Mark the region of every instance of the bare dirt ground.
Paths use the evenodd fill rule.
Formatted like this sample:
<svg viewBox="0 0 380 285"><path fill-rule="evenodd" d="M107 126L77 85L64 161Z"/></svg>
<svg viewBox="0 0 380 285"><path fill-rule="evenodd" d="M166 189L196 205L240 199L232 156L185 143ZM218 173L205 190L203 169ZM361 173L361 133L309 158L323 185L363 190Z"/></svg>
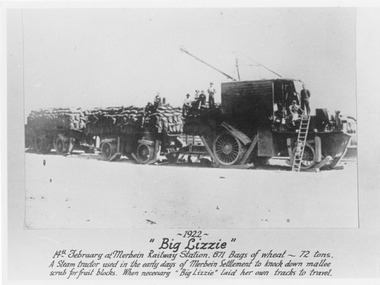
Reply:
<svg viewBox="0 0 380 285"><path fill-rule="evenodd" d="M53 154L45 155L25 153L26 184L25 207L25 227L35 229L80 228L356 228L358 224L358 213L357 164L354 158L343 161L344 169L330 171L294 173L284 166L284 160L270 160L271 166L260 169L227 169L202 167L198 164L168 165L139 165L125 158L117 162L106 162L98 160L96 155L84 154L77 154L66 157Z"/></svg>

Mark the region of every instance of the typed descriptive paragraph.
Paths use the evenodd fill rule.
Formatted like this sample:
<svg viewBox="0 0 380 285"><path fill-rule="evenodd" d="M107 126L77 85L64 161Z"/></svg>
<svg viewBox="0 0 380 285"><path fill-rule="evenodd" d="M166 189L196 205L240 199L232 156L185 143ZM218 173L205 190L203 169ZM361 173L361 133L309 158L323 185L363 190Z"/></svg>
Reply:
<svg viewBox="0 0 380 285"><path fill-rule="evenodd" d="M333 277L333 253L320 250L314 250L308 249L296 251L292 251L285 249L252 249L243 251L234 249L234 245L238 242L236 238L231 238L227 240L219 239L213 240L209 238L208 234L201 231L185 231L177 234L175 238L164 237L159 239L152 238L146 242L151 246L144 250L130 249L113 249L107 252L88 251L83 249L57 249L52 255L48 265L48 275L53 278L68 279L101 278L134 278L138 277L153 278L200 278L213 277L217 278L272 277L303 277L307 278L316 277Z"/></svg>

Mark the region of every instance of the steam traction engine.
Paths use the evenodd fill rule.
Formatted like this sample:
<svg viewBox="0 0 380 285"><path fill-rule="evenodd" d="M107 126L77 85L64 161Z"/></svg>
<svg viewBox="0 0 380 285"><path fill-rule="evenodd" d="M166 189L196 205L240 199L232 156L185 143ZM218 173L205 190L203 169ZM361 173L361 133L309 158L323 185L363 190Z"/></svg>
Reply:
<svg viewBox="0 0 380 285"><path fill-rule="evenodd" d="M256 165L264 164L272 157L289 157L294 170L307 169L315 167L319 168L326 164L334 167L344 155L350 140L351 136L343 131L343 126L338 117L331 119L325 109L317 109L315 116L300 115L300 119L296 121L292 120L289 111L289 107L293 98L299 97L301 81L287 79L274 79L270 80L245 81L222 83L222 101L219 109L207 112L200 116L198 126L189 129L186 118L184 132L189 131L203 137L207 151L217 165L228 167L234 165L241 165L252 162Z"/></svg>
<svg viewBox="0 0 380 285"><path fill-rule="evenodd" d="M337 112L335 118L330 118L326 109L316 109L316 116L301 114L299 121L292 118L290 112L290 106L294 100L300 104L300 87L302 82L289 79L279 79L248 81L240 81L240 75L237 60L236 65L239 77L239 81L187 51L183 46L180 51L190 56L234 81L227 83L222 83L221 94L222 103L219 112L212 110L199 115L198 123L185 118L184 132L200 135L208 153L216 165L227 167L234 165L243 165L252 161L255 165L265 164L271 157L288 156L293 170L297 171L314 167L318 168L328 164L334 168L344 155L350 142L351 136L344 131L345 127ZM255 62L260 66L280 77L282 77L262 64Z"/></svg>

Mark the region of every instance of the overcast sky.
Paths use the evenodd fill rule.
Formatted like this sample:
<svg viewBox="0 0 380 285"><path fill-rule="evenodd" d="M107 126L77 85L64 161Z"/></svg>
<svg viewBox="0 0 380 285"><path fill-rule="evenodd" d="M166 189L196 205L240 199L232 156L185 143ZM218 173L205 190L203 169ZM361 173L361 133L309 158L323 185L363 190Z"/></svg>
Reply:
<svg viewBox="0 0 380 285"><path fill-rule="evenodd" d="M220 83L230 81L225 77L178 50L183 45L190 52L236 78L235 58L239 59L241 80L251 80L279 77L254 63L252 58L287 78L300 79L306 83L312 95L311 100L312 109L323 106L333 110L338 109L355 116L356 105L355 26L355 10L344 8L255 8L226 9L204 8L200 9L67 9L23 10L23 41L8 41L8 52L15 51L24 42L25 111L43 107L81 107L134 105L143 106L159 92L173 105L181 105L186 93L193 95L195 89L206 90L210 81L214 82L218 93L215 100L220 101ZM12 17L7 26L19 37L22 33L21 17Z"/></svg>

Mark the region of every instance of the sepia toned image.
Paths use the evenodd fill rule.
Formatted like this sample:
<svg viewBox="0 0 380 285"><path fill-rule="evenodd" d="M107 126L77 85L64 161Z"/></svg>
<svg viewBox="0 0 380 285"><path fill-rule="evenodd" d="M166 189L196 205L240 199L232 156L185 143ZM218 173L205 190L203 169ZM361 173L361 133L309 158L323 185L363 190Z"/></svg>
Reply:
<svg viewBox="0 0 380 285"><path fill-rule="evenodd" d="M24 87L26 208L25 228L182 228L358 228L356 144L355 16L354 9L310 8L288 9L262 9L90 9L26 10L12 11L8 20L10 30L8 48L10 59L22 63L22 68L10 65L9 85L21 79Z"/></svg>

